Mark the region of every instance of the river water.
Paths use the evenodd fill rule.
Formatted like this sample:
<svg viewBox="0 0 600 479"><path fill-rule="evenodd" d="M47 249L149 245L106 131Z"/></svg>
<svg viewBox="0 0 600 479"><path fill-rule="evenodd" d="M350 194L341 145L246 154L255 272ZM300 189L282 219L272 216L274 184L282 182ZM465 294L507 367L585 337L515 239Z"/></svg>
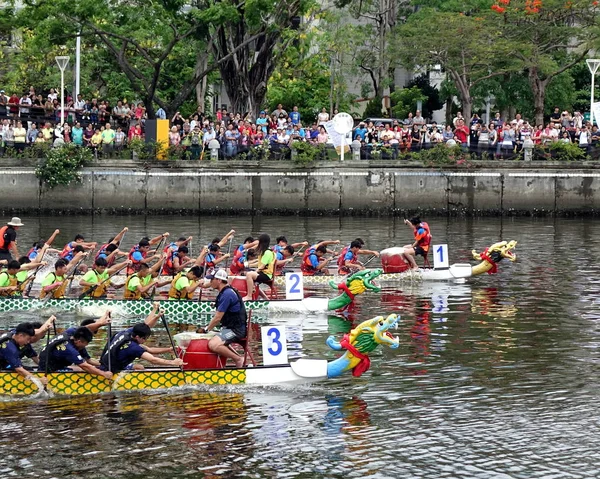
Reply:
<svg viewBox="0 0 600 479"><path fill-rule="evenodd" d="M276 477L303 478L599 478L599 412L598 347L600 343L599 280L600 223L590 219L433 219L429 221L436 244L448 243L452 262L468 262L471 248L480 251L496 241L517 239L517 263L500 262L498 274L473 277L465 283L400 284L360 296L348 319L328 316L307 319L305 327L292 329L291 356L336 358L324 343L327 335L348 332L350 323L397 311L402 317L398 331L400 346L397 350L380 349L372 353L372 369L359 378L343 377L326 383L285 389L205 388L146 394L129 394L0 402L0 477L73 478L247 478ZM19 231L21 247L61 227L60 247L77 232L102 242L127 224L131 228L124 242L128 246L144 234L194 235L193 250L234 226L241 238L250 233L286 234L290 241L362 237L373 250L411 242L410 230L398 219L234 217L44 217L23 219L26 225Z"/></svg>

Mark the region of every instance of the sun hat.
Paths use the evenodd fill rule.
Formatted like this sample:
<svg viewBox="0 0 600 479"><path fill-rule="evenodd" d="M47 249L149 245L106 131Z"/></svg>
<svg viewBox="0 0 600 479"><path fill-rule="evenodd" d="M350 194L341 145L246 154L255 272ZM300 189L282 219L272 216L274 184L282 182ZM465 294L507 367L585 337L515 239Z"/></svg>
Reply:
<svg viewBox="0 0 600 479"><path fill-rule="evenodd" d="M19 217L13 217L11 221L7 223L7 225L12 226L18 226L16 227L24 226L24 225Z"/></svg>

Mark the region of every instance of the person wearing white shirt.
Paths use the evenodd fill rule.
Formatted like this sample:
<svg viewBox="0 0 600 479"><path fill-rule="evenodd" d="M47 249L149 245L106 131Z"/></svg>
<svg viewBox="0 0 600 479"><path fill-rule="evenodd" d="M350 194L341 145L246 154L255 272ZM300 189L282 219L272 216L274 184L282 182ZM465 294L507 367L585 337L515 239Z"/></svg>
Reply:
<svg viewBox="0 0 600 479"><path fill-rule="evenodd" d="M32 104L32 102L30 98L25 94L21 97L20 102L20 112L21 116L25 116L29 115L30 110L29 108Z"/></svg>

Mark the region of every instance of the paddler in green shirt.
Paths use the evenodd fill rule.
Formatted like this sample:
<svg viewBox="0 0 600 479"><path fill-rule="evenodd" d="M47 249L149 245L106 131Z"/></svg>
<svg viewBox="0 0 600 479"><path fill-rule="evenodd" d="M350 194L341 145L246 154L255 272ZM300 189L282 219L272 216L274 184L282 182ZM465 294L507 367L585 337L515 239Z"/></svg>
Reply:
<svg viewBox="0 0 600 479"><path fill-rule="evenodd" d="M152 277L156 274L164 262L159 261L152 267L145 263L141 263L139 271L127 277L125 284L124 299L131 299L136 300L144 298L145 299L149 298L154 287L160 287L170 283L170 280L160 281L156 278Z"/></svg>
<svg viewBox="0 0 600 479"><path fill-rule="evenodd" d="M276 264L275 255L270 248L270 236L267 234L260 234L258 241L258 245L256 249L258 258L259 258L257 271L251 271L246 274L247 290L247 294L243 299L244 301L251 300L253 296L255 284L272 284Z"/></svg>
<svg viewBox="0 0 600 479"><path fill-rule="evenodd" d="M80 284L84 289L85 299L104 299L108 297L107 290L108 286L122 287L123 285L116 286L111 283L110 278L111 275L131 264L131 261L126 261L108 268L108 261L104 258L97 258L94 263L94 267L84 275L84 277L80 280Z"/></svg>
<svg viewBox="0 0 600 479"><path fill-rule="evenodd" d="M17 276L16 276L21 266L19 262L15 260L8 261L7 269L0 274L0 296L4 297L11 296L16 296L20 295Z"/></svg>
<svg viewBox="0 0 600 479"><path fill-rule="evenodd" d="M202 269L198 266L194 266L187 273L181 272L175 277L171 283L171 287L168 294L170 300L181 300L183 299L192 300L194 292L200 285L202 281Z"/></svg>

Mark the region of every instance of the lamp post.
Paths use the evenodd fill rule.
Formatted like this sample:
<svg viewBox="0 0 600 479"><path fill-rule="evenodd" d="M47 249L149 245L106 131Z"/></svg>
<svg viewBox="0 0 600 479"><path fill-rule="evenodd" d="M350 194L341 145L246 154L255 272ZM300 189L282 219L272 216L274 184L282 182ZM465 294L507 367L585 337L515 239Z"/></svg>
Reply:
<svg viewBox="0 0 600 479"><path fill-rule="evenodd" d="M597 71L600 66L600 59L587 59L586 62L591 74L591 89L590 112L590 122L593 127L594 120L594 110L593 112L594 104L594 97L595 79L595 75Z"/></svg>
<svg viewBox="0 0 600 479"><path fill-rule="evenodd" d="M64 114L64 72L68 64L69 60L69 56L56 56L55 59L61 72L61 125L64 124L65 119Z"/></svg>

